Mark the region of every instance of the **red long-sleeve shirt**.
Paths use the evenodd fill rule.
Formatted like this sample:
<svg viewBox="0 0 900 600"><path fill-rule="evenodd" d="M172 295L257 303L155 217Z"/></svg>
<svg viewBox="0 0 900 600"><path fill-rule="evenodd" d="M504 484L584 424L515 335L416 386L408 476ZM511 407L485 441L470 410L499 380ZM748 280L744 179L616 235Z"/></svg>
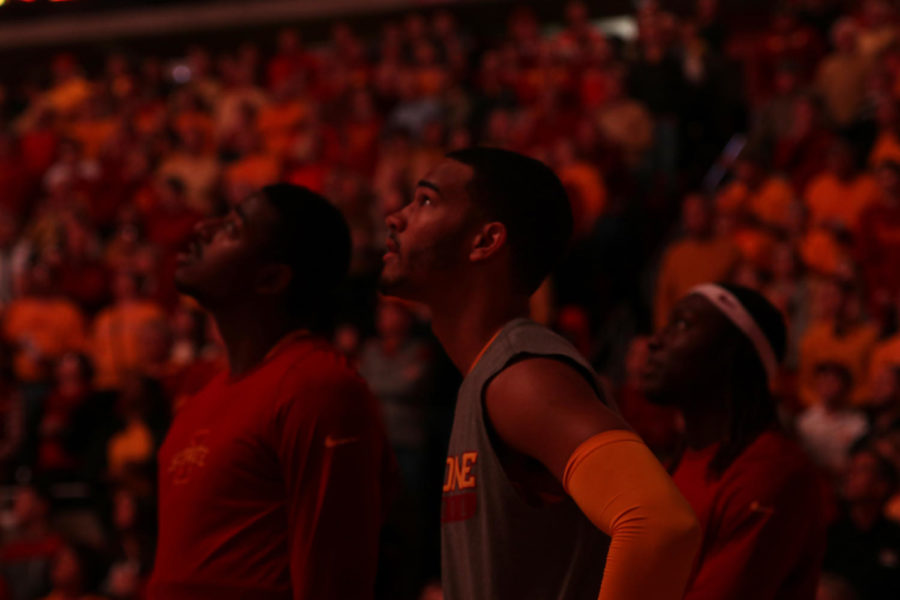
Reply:
<svg viewBox="0 0 900 600"><path fill-rule="evenodd" d="M685 600L814 600L825 547L825 522L821 489L818 476L810 461L795 444L778 432L765 432L749 445L718 480L708 476L708 465L718 449L718 445L699 451L687 451L674 474L674 480L694 510L703 528L703 541Z"/></svg>
<svg viewBox="0 0 900 600"><path fill-rule="evenodd" d="M389 452L377 404L365 384L325 342L296 334L281 343L260 366L236 379L223 372L186 403L177 416L159 454L159 541L149 597L162 600L300 599L335 600L369 599L373 595L378 539L392 457Z"/></svg>

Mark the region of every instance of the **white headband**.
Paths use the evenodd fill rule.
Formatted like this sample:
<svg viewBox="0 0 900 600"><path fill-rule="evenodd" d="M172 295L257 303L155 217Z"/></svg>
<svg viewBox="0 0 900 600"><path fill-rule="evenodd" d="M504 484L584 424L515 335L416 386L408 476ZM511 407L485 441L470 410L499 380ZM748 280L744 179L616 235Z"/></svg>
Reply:
<svg viewBox="0 0 900 600"><path fill-rule="evenodd" d="M770 343L754 319L735 296L723 287L715 284L702 284L691 289L689 293L703 296L725 315L750 340L758 355L764 367L770 386L778 373L778 362L774 351Z"/></svg>

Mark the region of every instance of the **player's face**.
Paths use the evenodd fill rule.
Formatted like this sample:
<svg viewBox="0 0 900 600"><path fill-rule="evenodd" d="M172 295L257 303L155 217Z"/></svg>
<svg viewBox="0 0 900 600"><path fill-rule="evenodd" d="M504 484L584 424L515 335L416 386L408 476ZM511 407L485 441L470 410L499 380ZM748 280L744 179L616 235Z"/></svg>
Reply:
<svg viewBox="0 0 900 600"><path fill-rule="evenodd" d="M467 165L445 158L418 183L412 202L388 216L386 222L389 230L380 283L383 292L391 296L428 303L430 299L442 293L456 281L468 261L473 231L474 209L465 187L472 177L472 169Z"/></svg>
<svg viewBox="0 0 900 600"><path fill-rule="evenodd" d="M650 339L647 361L640 374L642 388L649 399L660 404L682 403L690 400L692 390L701 389L724 372L725 360L731 355L725 333L728 329L726 319L707 299L697 295L688 295L675 305L667 325Z"/></svg>
<svg viewBox="0 0 900 600"><path fill-rule="evenodd" d="M257 194L237 205L224 216L205 220L197 225L195 238L186 251L179 255L175 279L176 286L179 291L195 298L206 308L213 308L245 298L253 291L253 281L258 268L265 259L268 242L277 224L277 213L265 198Z"/></svg>

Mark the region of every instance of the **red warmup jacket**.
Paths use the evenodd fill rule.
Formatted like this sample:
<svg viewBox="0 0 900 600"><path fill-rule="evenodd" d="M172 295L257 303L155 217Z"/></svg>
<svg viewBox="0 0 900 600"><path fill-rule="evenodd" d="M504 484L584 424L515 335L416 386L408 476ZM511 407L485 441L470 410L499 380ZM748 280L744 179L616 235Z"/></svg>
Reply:
<svg viewBox="0 0 900 600"><path fill-rule="evenodd" d="M157 554L148 596L160 600L226 600L250 598L257 600L347 600L372 598L380 527L385 509L385 495L394 473L378 405L361 378L322 340L294 333L277 346L257 368L237 378L223 372L186 403L177 415L159 454L159 536Z"/></svg>
<svg viewBox="0 0 900 600"><path fill-rule="evenodd" d="M718 444L700 451L687 451L674 474L674 481L693 508L703 528L703 540L685 600L814 600L825 548L826 525L822 488L818 473L799 447L779 432L762 433L728 468L720 478L710 477L708 466L718 448Z"/></svg>

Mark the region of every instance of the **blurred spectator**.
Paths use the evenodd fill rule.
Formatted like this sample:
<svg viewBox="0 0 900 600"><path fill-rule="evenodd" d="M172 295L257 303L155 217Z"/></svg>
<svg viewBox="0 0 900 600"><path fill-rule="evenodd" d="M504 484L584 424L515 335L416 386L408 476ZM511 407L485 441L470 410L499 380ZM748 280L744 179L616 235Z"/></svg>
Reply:
<svg viewBox="0 0 900 600"><path fill-rule="evenodd" d="M33 182L29 174L23 155L20 143L12 134L5 132L0 135L0 189L4 190L0 205L4 211L15 217L21 217L28 207L28 201L33 189Z"/></svg>
<svg viewBox="0 0 900 600"><path fill-rule="evenodd" d="M193 127L184 131L181 148L165 158L158 170L158 175L165 179L176 179L183 182L186 192L186 204L192 210L202 215L212 215L215 208L214 193L218 184L221 168L218 159L210 150L210 144L201 128Z"/></svg>
<svg viewBox="0 0 900 600"><path fill-rule="evenodd" d="M583 157L577 156L575 146L570 139L559 139L554 149L552 164L568 192L572 208L576 237L583 237L591 233L597 220L605 209L607 191L600 170Z"/></svg>
<svg viewBox="0 0 900 600"><path fill-rule="evenodd" d="M93 368L88 358L84 354L71 353L62 357L56 365L55 388L46 399L39 428L38 468L44 475L59 479L71 478L79 465L79 456L73 452L71 438L84 433L73 430L73 416L87 402L91 401L93 374Z"/></svg>
<svg viewBox="0 0 900 600"><path fill-rule="evenodd" d="M866 418L863 412L850 406L850 393L852 389L852 375L844 365L833 363L820 363L815 366L815 381L816 403L805 410L797 419L797 428L800 439L814 460L834 474L840 474L845 466L851 446L867 432L868 426Z"/></svg>
<svg viewBox="0 0 900 600"><path fill-rule="evenodd" d="M395 451L406 486L411 490L420 490L422 481L422 459L426 433L425 428L425 386L428 380L429 348L412 335L413 317L407 308L396 301L382 300L377 307L375 324L378 337L369 341L363 346L360 356L360 372L381 402L389 439Z"/></svg>
<svg viewBox="0 0 900 600"><path fill-rule="evenodd" d="M795 99L793 110L793 117L790 128L777 138L772 166L778 171L787 175L795 190L800 191L806 187L811 177L819 171L826 158L829 146L834 138L833 132L828 129L823 118L821 102L817 96L804 94ZM762 219L771 224L784 225L786 221L775 218Z"/></svg>
<svg viewBox="0 0 900 600"><path fill-rule="evenodd" d="M762 290L767 299L781 311L785 318L788 328L788 340L785 366L791 372L796 371L799 360L799 342L809 323L810 316L810 290L803 264L795 247L789 241L781 241L773 246L769 254L768 279Z"/></svg>
<svg viewBox="0 0 900 600"><path fill-rule="evenodd" d="M90 593L97 590L103 570L103 562L99 552L81 543L68 543L57 552L51 572L52 592L42 600L105 600L101 596Z"/></svg>
<svg viewBox="0 0 900 600"><path fill-rule="evenodd" d="M107 447L107 465L109 478L114 481L128 483L133 477L138 476L152 460L162 436L161 426L164 426L165 402L163 390L157 381L143 377L133 376L125 379L118 401L117 411L121 420L120 428L109 440Z"/></svg>
<svg viewBox="0 0 900 600"><path fill-rule="evenodd" d="M859 296L852 284L835 278L821 282L817 289L817 297L814 301L817 311L813 316L813 321L802 337L800 343L799 394L802 405L813 406L821 400L816 389L816 366L821 363L830 362L840 364L849 372L851 391L850 397L852 402L857 403L863 399L865 377L868 371L869 358L878 338L878 327L862 318Z"/></svg>
<svg viewBox="0 0 900 600"><path fill-rule="evenodd" d="M766 160L762 154L754 150L747 150L735 165L735 179L720 190L716 200L717 213L731 214L748 217L761 224L777 227L787 227L791 218L791 211L795 198L795 194L789 182L783 178L770 173Z"/></svg>
<svg viewBox="0 0 900 600"><path fill-rule="evenodd" d="M656 286L654 309L654 322L658 328L668 321L669 314L676 301L684 295L694 286L704 282L725 280L737 264L739 258L737 249L731 241L714 233L710 203L700 194L695 193L685 197L682 209L682 220L685 237L667 248L661 260L661 264Z"/></svg>
<svg viewBox="0 0 900 600"><path fill-rule="evenodd" d="M21 449L26 441L26 435L31 433L26 428L26 414L23 396L17 388L12 366L12 358L10 348L0 344L0 483L5 483L11 481L15 469L21 457Z"/></svg>
<svg viewBox="0 0 900 600"><path fill-rule="evenodd" d="M867 65L871 65L876 60L880 53L893 43L897 38L895 13L889 1L885 0L863 0L859 22L859 50Z"/></svg>
<svg viewBox="0 0 900 600"><path fill-rule="evenodd" d="M805 189L804 199L809 215L810 225L814 227L825 227L833 230L858 233L860 215L871 205L878 201L880 193L876 180L867 174L858 172L852 146L842 140L837 140L832 143L828 153L827 169L812 178Z"/></svg>
<svg viewBox="0 0 900 600"><path fill-rule="evenodd" d="M884 366L871 381L865 406L869 419L871 432L875 435L889 433L900 426L900 366Z"/></svg>
<svg viewBox="0 0 900 600"><path fill-rule="evenodd" d="M897 486L897 474L891 463L870 448L863 448L853 453L840 490L844 506L840 519L831 526L828 533L828 546L824 566L824 571L840 576L850 583L858 593L860 600L885 600L898 597L900 591L900 525L884 518L885 505Z"/></svg>
<svg viewBox="0 0 900 600"><path fill-rule="evenodd" d="M99 237L85 218L69 213L63 222L63 240L62 255L57 267L60 272L60 290L63 295L76 302L86 314L93 315L109 301L109 273L102 260Z"/></svg>
<svg viewBox="0 0 900 600"><path fill-rule="evenodd" d="M900 278L895 276L900 270L900 163L886 161L878 168L877 175L880 191L878 200L861 213L857 250L871 304L876 311L883 311L900 290Z"/></svg>
<svg viewBox="0 0 900 600"><path fill-rule="evenodd" d="M622 153L625 164L630 168L636 169L644 158L644 154L654 142L654 123L653 118L647 107L640 102L627 96L624 87L623 74L617 72L610 78L606 102L597 110L596 117L598 126L605 139L619 149Z"/></svg>
<svg viewBox="0 0 900 600"><path fill-rule="evenodd" d="M6 532L0 550L0 572L6 581L11 600L33 600L41 597L49 591L49 580L54 559L63 546L63 540L53 529L50 522L51 498L48 488L38 484L22 484L15 489L10 522L11 529Z"/></svg>
<svg viewBox="0 0 900 600"><path fill-rule="evenodd" d="M864 57L857 50L857 26L851 18L843 18L833 25L831 32L831 39L834 50L819 63L816 80L816 86L824 101L827 114L833 123L839 127L848 127L858 117L864 97L865 88L866 66Z"/></svg>
<svg viewBox="0 0 900 600"><path fill-rule="evenodd" d="M28 273L24 295L11 303L4 314L3 323L4 339L15 348L15 373L20 380L26 382L40 382L50 375L49 366L66 352L81 349L85 341L85 323L84 315L73 302L59 294L58 275L47 263L37 262Z"/></svg>
<svg viewBox="0 0 900 600"><path fill-rule="evenodd" d="M126 488L118 488L112 496L112 524L114 531L114 539L112 551L113 560L103 586L104 591L115 600L129 600L142 598L147 580L151 572L155 551L156 535L155 508L145 500Z"/></svg>
<svg viewBox="0 0 900 600"><path fill-rule="evenodd" d="M0 306L5 308L14 298L20 294L31 251L30 242L21 235L20 222L13 214L0 208Z"/></svg>
<svg viewBox="0 0 900 600"><path fill-rule="evenodd" d="M148 298L144 289L145 281L141 276L129 271L121 271L116 275L113 288L115 303L102 311L96 318L92 326L91 343L91 353L97 371L96 384L99 389L118 389L127 373L138 370L143 366L141 353L144 348L143 331L150 323L167 320L166 314L158 304Z"/></svg>
<svg viewBox="0 0 900 600"><path fill-rule="evenodd" d="M891 98L881 98L876 108L875 122L877 127L875 140L868 157L869 165L876 168L880 167L882 163L889 160L900 163L900 139L898 129L900 125L897 102Z"/></svg>
<svg viewBox="0 0 900 600"><path fill-rule="evenodd" d="M750 137L751 147L772 152L779 137L791 129L794 120L796 100L800 97L800 78L795 64L788 62L783 62L778 65L773 78L774 86L774 93L757 112Z"/></svg>

